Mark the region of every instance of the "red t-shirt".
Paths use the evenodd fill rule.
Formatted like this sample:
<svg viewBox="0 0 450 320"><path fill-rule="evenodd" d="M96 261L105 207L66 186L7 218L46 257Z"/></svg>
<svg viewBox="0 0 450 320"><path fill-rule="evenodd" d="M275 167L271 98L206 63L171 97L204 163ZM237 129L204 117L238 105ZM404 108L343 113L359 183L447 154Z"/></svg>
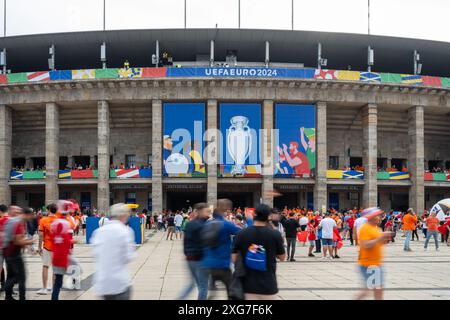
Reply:
<svg viewBox="0 0 450 320"><path fill-rule="evenodd" d="M52 238L53 241L52 246L52 265L55 267L67 268L69 263L69 258L72 241L72 236L70 232L71 228L70 223L65 219L61 218L56 220L51 224Z"/></svg>
<svg viewBox="0 0 450 320"><path fill-rule="evenodd" d="M298 158L301 160L301 164L297 166L294 167L294 170L295 174L301 175L306 174L310 174L310 170L307 156L304 153L298 152L296 154L291 156L292 159Z"/></svg>
<svg viewBox="0 0 450 320"><path fill-rule="evenodd" d="M12 231L12 235L11 240L6 248L3 249L3 255L6 257L15 256L19 256L21 253L22 246L17 246L12 240L15 236L25 235L25 225L23 221L18 221L20 222L15 223L14 230ZM7 224L4 224L3 228L4 230L4 226Z"/></svg>
<svg viewBox="0 0 450 320"><path fill-rule="evenodd" d="M351 217L347 219L348 227L352 229L354 226L355 219L352 217Z"/></svg>
<svg viewBox="0 0 450 320"><path fill-rule="evenodd" d="M307 227L308 235L308 239L309 241L313 241L316 240L315 229L314 225L313 225L310 223L308 223Z"/></svg>

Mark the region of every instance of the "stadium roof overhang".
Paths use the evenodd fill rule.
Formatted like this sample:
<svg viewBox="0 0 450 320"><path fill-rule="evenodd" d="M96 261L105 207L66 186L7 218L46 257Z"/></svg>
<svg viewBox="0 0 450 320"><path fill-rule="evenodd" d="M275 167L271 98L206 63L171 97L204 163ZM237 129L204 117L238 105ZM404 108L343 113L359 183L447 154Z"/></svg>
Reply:
<svg viewBox="0 0 450 320"><path fill-rule="evenodd" d="M270 42L270 62L303 63L307 67L316 67L317 43L322 43L322 56L328 59L328 68L346 70L350 65L352 70L365 70L367 62L367 45L375 49L375 65L372 70L381 72L404 73L413 73L413 51L418 49L423 65L422 74L450 77L450 43L433 41L380 36L308 31L229 29L168 29L166 30L136 30L63 33L8 37L0 39L0 48L6 48L8 53L7 58L8 68L15 72L48 70L48 47L53 43L56 47L56 69L80 69L101 67L100 56L100 46L103 41L107 43L108 67L121 67L125 59L129 60L132 66L151 66L151 57L155 50L155 41L160 40L160 52L169 51L173 56L175 61L195 61L198 54L209 55L210 40L215 40L215 61L225 61L226 50L237 50L238 60L248 62L264 62L265 50L265 40Z"/></svg>

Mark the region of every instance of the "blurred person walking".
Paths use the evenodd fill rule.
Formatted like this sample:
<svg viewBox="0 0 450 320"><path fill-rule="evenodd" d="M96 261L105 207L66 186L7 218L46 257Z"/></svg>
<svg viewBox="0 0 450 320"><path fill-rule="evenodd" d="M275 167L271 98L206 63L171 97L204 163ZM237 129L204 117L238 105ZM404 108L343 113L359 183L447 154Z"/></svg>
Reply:
<svg viewBox="0 0 450 320"><path fill-rule="evenodd" d="M416 228L417 220L418 220L416 215L412 208L408 208L406 215L403 218L402 223L403 221L403 229L405 233L404 251L408 251L408 252L412 251L410 247L410 242L412 238L413 230L417 229Z"/></svg>
<svg viewBox="0 0 450 320"><path fill-rule="evenodd" d="M198 293L197 300L206 300L208 291L208 282L209 276L205 269L201 268L201 261L203 257L204 246L202 242L202 231L206 222L210 217L211 214L209 205L206 203L199 203L194 206L194 212L191 221L187 222L185 228L184 245L183 247L189 271L191 276L190 281L186 288L183 290L178 299L182 300L186 299L196 285L197 287Z"/></svg>
<svg viewBox="0 0 450 320"><path fill-rule="evenodd" d="M171 214L167 217L166 222L167 220L167 233L166 240L169 240L169 236L171 241L173 241L173 236L175 233L175 219L173 214Z"/></svg>
<svg viewBox="0 0 450 320"><path fill-rule="evenodd" d="M71 233L72 227L68 220L68 216L70 213L72 203L68 201L62 200L58 202L58 211L59 217L54 220L50 225L52 240L52 265L54 277L54 281L51 300L59 300L59 296L63 283L63 278L69 265L69 258L73 241L72 232Z"/></svg>
<svg viewBox="0 0 450 320"><path fill-rule="evenodd" d="M49 267L51 266L52 256L52 242L51 225L56 219L57 208L56 204L51 203L47 207L47 215L41 218L39 224L39 233L38 252L41 257L42 267L42 288L36 292L41 295L45 295L51 290L51 286L48 286L48 279Z"/></svg>
<svg viewBox="0 0 450 320"><path fill-rule="evenodd" d="M233 223L224 219L228 211L232 209L232 202L227 199L219 199L217 203L217 207L214 211L212 220L208 221L203 229L203 233L202 238L206 247L204 251L204 257L201 264L202 268L206 269L211 279L211 284L214 285L216 281L220 281L225 285L228 296L229 288L232 279L231 266L231 262L232 236L237 234L241 229ZM215 294L211 294L209 298L212 299Z"/></svg>
<svg viewBox="0 0 450 320"><path fill-rule="evenodd" d="M356 301L365 298L372 290L374 295L375 300L381 300L383 297L383 270L382 265L384 244L392 237L392 232L382 232L378 226L380 222L380 215L384 212L377 208L369 208L363 211L368 222L362 225L359 231L359 251L358 262L359 268L363 281L363 288L361 292L356 295Z"/></svg>
<svg viewBox="0 0 450 320"><path fill-rule="evenodd" d="M268 225L268 221L271 211L270 207L264 204L261 204L256 207L253 225L243 230L237 234L234 240L232 259L235 264L240 256L245 267L245 277L242 278L244 292L246 300L271 300L278 299L277 295L278 289L276 275L276 258L284 262L286 255L281 234Z"/></svg>
<svg viewBox="0 0 450 320"><path fill-rule="evenodd" d="M130 215L130 208L121 202L110 207L110 222L101 228L99 228L93 233L91 242L94 249L95 264L94 285L95 290L104 300L129 300L131 296L131 290L132 282L128 271L127 266L136 256L134 234L131 228L126 225Z"/></svg>
<svg viewBox="0 0 450 320"><path fill-rule="evenodd" d="M9 207L9 218L4 227L2 246L3 248L3 253L6 264L7 274L5 285L5 300L15 300L12 295L14 285L17 283L19 287L19 300L26 300L26 275L24 262L22 256L22 250L24 247L33 243L33 239L26 238L26 222L33 218L33 210L29 209L23 210L20 207L14 206Z"/></svg>
<svg viewBox="0 0 450 320"><path fill-rule="evenodd" d="M183 216L179 213L181 212L177 212L174 218L175 230L175 237L177 240L179 235L180 239L182 238L182 230Z"/></svg>
<svg viewBox="0 0 450 320"><path fill-rule="evenodd" d="M2 243L4 236L4 227L9 218L8 213L8 209L6 205L2 204L0 206L0 292L4 291L5 281L5 270L4 263L3 248Z"/></svg>
<svg viewBox="0 0 450 320"><path fill-rule="evenodd" d="M355 245L357 246L359 245L358 236L359 230L363 224L365 224L367 221L367 217L366 219L365 215L367 212L368 211L364 210L360 213L360 217L359 217L354 221L352 234Z"/></svg>

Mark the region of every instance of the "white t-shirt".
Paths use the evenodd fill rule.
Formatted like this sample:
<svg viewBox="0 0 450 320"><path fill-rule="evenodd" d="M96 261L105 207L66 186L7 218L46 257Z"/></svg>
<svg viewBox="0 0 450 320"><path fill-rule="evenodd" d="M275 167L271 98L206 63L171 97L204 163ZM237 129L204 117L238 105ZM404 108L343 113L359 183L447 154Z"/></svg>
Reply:
<svg viewBox="0 0 450 320"><path fill-rule="evenodd" d="M333 239L333 228L336 227L337 227L336 222L331 218L327 217L322 220L321 221L319 224L319 228L323 229L322 230L322 238L325 239Z"/></svg>
<svg viewBox="0 0 450 320"><path fill-rule="evenodd" d="M355 227L357 232L358 232L360 228L363 224L367 222L367 219L364 217L359 217L361 218L357 218L354 223L354 229Z"/></svg>
<svg viewBox="0 0 450 320"><path fill-rule="evenodd" d="M158 215L157 220L158 223L162 223L163 221L163 217L160 213L160 215Z"/></svg>
<svg viewBox="0 0 450 320"><path fill-rule="evenodd" d="M303 216L303 217L299 219L299 223L302 227L302 225L307 225L308 223L308 218L305 216Z"/></svg>
<svg viewBox="0 0 450 320"><path fill-rule="evenodd" d="M183 221L183 217L179 214L177 214L177 216L176 214L174 218L175 226L177 227L181 227Z"/></svg>

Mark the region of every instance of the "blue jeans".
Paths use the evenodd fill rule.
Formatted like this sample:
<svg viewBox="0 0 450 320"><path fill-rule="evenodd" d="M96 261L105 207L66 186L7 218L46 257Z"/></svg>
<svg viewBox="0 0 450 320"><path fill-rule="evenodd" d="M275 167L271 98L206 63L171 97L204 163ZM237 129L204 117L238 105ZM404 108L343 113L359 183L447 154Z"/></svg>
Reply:
<svg viewBox="0 0 450 320"><path fill-rule="evenodd" d="M405 233L405 239L404 246L404 250L409 250L410 248L410 243L412 236L412 230L406 230Z"/></svg>
<svg viewBox="0 0 450 320"><path fill-rule="evenodd" d="M427 248L428 246L429 241L432 236L433 236L435 242L435 246L437 250L439 247L438 235L438 231L436 230L434 231L427 231L427 234L424 246L424 248Z"/></svg>
<svg viewBox="0 0 450 320"><path fill-rule="evenodd" d="M206 300L208 291L208 284L209 276L206 270L201 268L201 261L187 261L188 266L191 276L190 282L189 283L182 292L178 299L178 300L182 300L186 299L188 295L189 295L196 285L198 290L198 300Z"/></svg>

